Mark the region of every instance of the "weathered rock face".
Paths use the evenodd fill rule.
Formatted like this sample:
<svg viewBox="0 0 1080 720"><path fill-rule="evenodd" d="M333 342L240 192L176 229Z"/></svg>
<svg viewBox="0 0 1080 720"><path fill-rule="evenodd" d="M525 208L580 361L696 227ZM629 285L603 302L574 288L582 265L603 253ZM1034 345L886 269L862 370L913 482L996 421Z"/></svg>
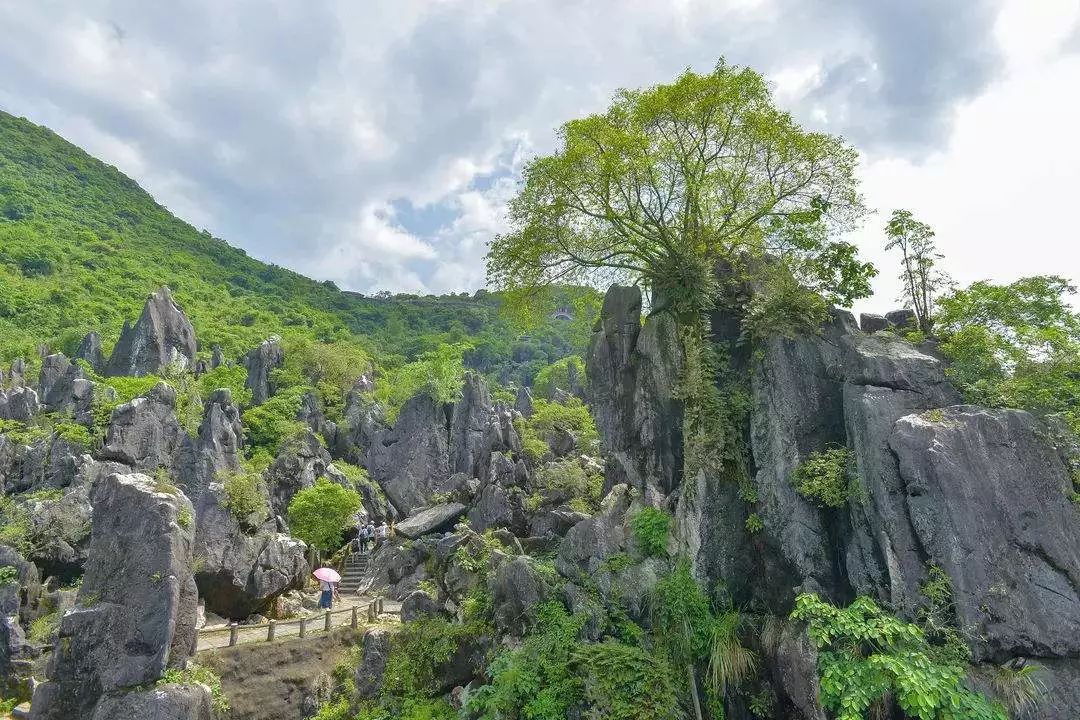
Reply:
<svg viewBox="0 0 1080 720"><path fill-rule="evenodd" d="M7 392L0 391L0 419L6 419L17 420L25 422L30 420L41 410L38 395L32 388L17 386Z"/></svg>
<svg viewBox="0 0 1080 720"><path fill-rule="evenodd" d="M976 659L1002 662L1016 656L1080 657L1080 514L1062 490L1072 482L1059 455L1042 441L1045 431L1029 413L956 406L946 409L938 422L925 415L908 415L897 422L889 438L889 447L896 456L910 524L925 562L942 568L952 579L954 601L960 626L972 630ZM904 575L908 583L919 579Z"/></svg>
<svg viewBox="0 0 1080 720"><path fill-rule="evenodd" d="M434 598L423 590L415 590L407 595L402 602L400 612L401 622L409 622L426 617L437 616L445 616L445 613Z"/></svg>
<svg viewBox="0 0 1080 720"><path fill-rule="evenodd" d="M265 402L275 391L270 375L272 370L281 366L284 361L284 351L278 338L269 338L243 356L241 363L248 371L246 385L252 392L252 401L254 405L259 405Z"/></svg>
<svg viewBox="0 0 1080 720"><path fill-rule="evenodd" d="M95 707L103 695L119 695L136 686L155 681L168 666L180 665L195 651L197 590L190 569L194 510L183 494L155 493L153 480L145 475L111 475L93 488L94 525L89 559L79 595L79 605L64 616L48 670L49 679L35 690L32 717L36 720L54 720L94 716Z"/></svg>
<svg viewBox="0 0 1080 720"><path fill-rule="evenodd" d="M33 547L29 557L50 577L55 576L70 581L80 575L88 557L90 542L92 514L89 482L79 482L59 500L40 503L31 514L31 527L29 535ZM85 470L79 474L85 476Z"/></svg>
<svg viewBox="0 0 1080 720"><path fill-rule="evenodd" d="M180 485L196 507L201 507L201 499L209 486L221 473L240 470L240 455L243 444L243 430L239 410L233 402L229 389L219 389L211 394L207 402L202 423L193 447L192 472L179 478Z"/></svg>
<svg viewBox="0 0 1080 720"><path fill-rule="evenodd" d="M186 476L191 470L193 458L193 444L191 438L180 424L175 413L176 391L163 381L156 385L146 397L136 398L114 409L104 447L99 457L125 464L138 471L152 472L161 467L173 469L175 478Z"/></svg>
<svg viewBox="0 0 1080 720"><path fill-rule="evenodd" d="M196 582L207 610L227 618L241 619L262 611L278 597L290 590L302 588L310 571L306 558L306 548L303 543L287 535L275 532L273 520L256 530L245 529L223 504L225 498L221 484L211 483L205 493L199 512L194 548Z"/></svg>
<svg viewBox="0 0 1080 720"><path fill-rule="evenodd" d="M183 311L175 304L168 288L163 287L148 298L140 317L133 327L126 323L105 369L108 376L140 376L159 373L163 368L176 364L186 369L193 368L197 349L194 330Z"/></svg>
<svg viewBox="0 0 1080 720"><path fill-rule="evenodd" d="M959 400L958 393L946 382L942 363L897 338L880 334L872 336L846 336L842 340L845 381L843 402L848 444L854 455L860 483L860 502L850 503L851 537L845 550L845 564L849 582L856 592L889 601L897 608L912 608L920 601L916 589L925 573L918 541L911 527L905 506L906 498L895 459L888 447L888 439L897 420L911 413L954 404Z"/></svg>
<svg viewBox="0 0 1080 720"><path fill-rule="evenodd" d="M624 482L650 495L669 493L679 484L682 472L681 404L672 396L681 365L680 346L673 320L666 314L653 315L641 326L641 293L637 287L612 286L605 297L599 323L591 341L587 362L587 373L593 410L603 449L608 456L607 485Z"/></svg>
<svg viewBox="0 0 1080 720"><path fill-rule="evenodd" d="M339 458L356 465L366 468L368 454L378 434L387 429L383 409L374 399L368 391L354 389L347 396L343 415L344 419L338 429L330 451L335 459Z"/></svg>
<svg viewBox="0 0 1080 720"><path fill-rule="evenodd" d="M84 376L82 369L77 365L70 362L67 357L60 353L56 353L43 358L39 382L39 398L44 409L49 412L64 413L71 411L79 422L91 422L90 414L93 385Z"/></svg>
<svg viewBox="0 0 1080 720"><path fill-rule="evenodd" d="M509 408L493 406L486 382L480 374L466 373L461 399L454 405L451 415L449 437L449 463L452 472L464 473L483 481L487 479L492 452L505 452L520 451L520 441L513 426L513 415Z"/></svg>
<svg viewBox="0 0 1080 720"><path fill-rule="evenodd" d="M86 361L94 371L99 373L103 370L105 363L100 337L97 332L90 332L83 338L77 351L74 357Z"/></svg>
<svg viewBox="0 0 1080 720"><path fill-rule="evenodd" d="M372 699L377 697L381 690L386 665L390 651L390 633L386 630L374 628L367 631L364 636L362 649L361 660L356 670L355 677L357 696L361 699Z"/></svg>
<svg viewBox="0 0 1080 720"><path fill-rule="evenodd" d="M844 444L842 364L839 339L855 330L853 317L846 313L836 313L819 335L792 338L774 337L766 341L752 372L751 446L757 471L754 481L759 496L758 512L767 531L761 537L767 552L762 555L761 572L756 590L759 597L773 596L770 604L782 611L799 592L814 592L836 600L844 584L842 569L836 566L830 530L837 531L836 522L795 491L791 481L792 474L809 453Z"/></svg>
<svg viewBox="0 0 1080 720"><path fill-rule="evenodd" d="M382 487L387 497L401 515L407 516L416 508L426 505L435 492L435 488L451 474L449 462L449 422L447 408L437 403L427 393L421 393L405 402L392 428L379 432L368 453L368 469L370 477Z"/></svg>
<svg viewBox="0 0 1080 720"><path fill-rule="evenodd" d="M527 629L533 607L553 596L553 589L548 586L539 572L526 557L517 557L499 567L492 581L492 597L495 625L499 630L518 636L522 636Z"/></svg>

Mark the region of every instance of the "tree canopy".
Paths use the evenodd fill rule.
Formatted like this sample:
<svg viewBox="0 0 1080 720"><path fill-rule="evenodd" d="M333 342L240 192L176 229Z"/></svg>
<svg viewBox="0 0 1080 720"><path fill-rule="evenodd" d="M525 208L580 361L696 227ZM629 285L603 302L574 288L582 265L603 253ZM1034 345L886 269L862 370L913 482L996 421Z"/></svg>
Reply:
<svg viewBox="0 0 1080 720"><path fill-rule="evenodd" d="M719 290L717 268L720 263L738 270L763 266L753 261L769 257L769 267L781 266L803 286L842 304L868 294L873 267L858 261L853 245L829 239L833 231L853 226L865 213L855 177L857 152L837 137L804 130L789 114L775 107L767 84L757 72L720 62L710 74L686 71L672 83L641 90L620 90L606 112L567 122L559 131L557 152L531 160L525 168L523 186L508 208L512 231L493 240L488 253L489 284L515 297L533 300L554 283L603 286L615 281L643 284L682 317L709 308Z"/></svg>
<svg viewBox="0 0 1080 720"><path fill-rule="evenodd" d="M927 334L932 331L934 303L938 294L952 285L950 276L940 268L939 261L944 257L937 250L934 240L935 234L931 226L916 219L909 210L894 210L885 228L888 239L885 250L899 249L902 255L900 279L905 289L900 300L914 310L920 331Z"/></svg>

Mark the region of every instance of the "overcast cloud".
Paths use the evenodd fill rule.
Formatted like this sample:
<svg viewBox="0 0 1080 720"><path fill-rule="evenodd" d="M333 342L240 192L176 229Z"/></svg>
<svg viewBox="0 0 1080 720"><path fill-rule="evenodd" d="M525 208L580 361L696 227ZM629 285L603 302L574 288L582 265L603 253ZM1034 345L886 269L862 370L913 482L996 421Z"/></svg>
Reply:
<svg viewBox="0 0 1080 720"><path fill-rule="evenodd" d="M1080 79L1077 0L655 0L475 0L335 2L76 0L67 2L0 0L0 108L50 127L133 177L176 214L259 257L350 289L441 292L482 287L484 243L503 226L503 208L525 157L551 148L554 129L564 120L603 108L616 88L666 82L687 66L706 72L722 54L732 63L752 65L773 80L779 100L808 125L844 135L863 152L867 199L885 215L894 206L910 207L935 226L960 280L1051 271L1080 276L1072 224L1047 211L1046 200L1070 204L1080 181L1080 141L1074 140ZM880 217L854 238L882 266ZM873 305L889 306L896 287L886 270ZM1021 232L1027 247L1019 263L1002 255Z"/></svg>

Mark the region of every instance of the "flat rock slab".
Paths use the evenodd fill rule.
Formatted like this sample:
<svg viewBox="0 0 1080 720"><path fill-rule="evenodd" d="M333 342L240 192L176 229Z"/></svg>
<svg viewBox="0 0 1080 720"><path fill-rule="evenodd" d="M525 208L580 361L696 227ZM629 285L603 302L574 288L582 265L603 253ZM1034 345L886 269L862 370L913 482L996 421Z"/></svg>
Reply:
<svg viewBox="0 0 1080 720"><path fill-rule="evenodd" d="M437 505L418 512L395 525L395 532L409 539L415 539L427 534L450 528L455 521L464 514L467 508L463 504L454 502Z"/></svg>

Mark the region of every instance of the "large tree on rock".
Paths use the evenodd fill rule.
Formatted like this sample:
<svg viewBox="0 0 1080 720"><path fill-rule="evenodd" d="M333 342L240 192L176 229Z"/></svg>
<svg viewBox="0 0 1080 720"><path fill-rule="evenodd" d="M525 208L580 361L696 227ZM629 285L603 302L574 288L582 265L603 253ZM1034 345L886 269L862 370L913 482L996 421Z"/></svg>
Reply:
<svg viewBox="0 0 1080 720"><path fill-rule="evenodd" d="M571 121L561 127L557 152L528 162L523 186L508 208L513 231L495 238L488 253L489 283L523 302L513 303L520 309L537 308L537 295L556 282L605 286L613 282L639 283L652 293L653 300L685 321L713 306L725 289L724 278L746 279L743 274L753 266L762 301L784 295L790 302L792 284L841 304L869 293L870 265L859 262L853 245L830 239L832 232L852 226L865 214L855 179L857 153L839 138L802 129L789 114L775 107L767 84L759 73L720 62L709 75L685 71L674 83L638 90L620 90L606 112ZM735 272L717 276L720 265ZM767 266L755 261L769 257Z"/></svg>
<svg viewBox="0 0 1080 720"><path fill-rule="evenodd" d="M718 393L723 365L711 344L707 313L721 303L741 318L743 334L751 337L821 325L831 303L846 304L869 293L874 267L858 260L854 245L835 239L835 234L856 224L865 213L855 175L858 154L838 137L804 130L789 114L775 107L766 81L754 71L720 62L710 74L683 73L675 82L641 90L620 90L607 111L563 124L555 153L528 162L522 187L508 207L512 230L492 241L487 258L489 283L507 294L508 306L525 318L544 312L546 290L558 283L603 286L616 282L642 285L651 295L652 312L672 312L680 328L686 359L678 393L685 402L684 437L686 469L741 465L740 422L725 421L720 415L744 405Z"/></svg>

